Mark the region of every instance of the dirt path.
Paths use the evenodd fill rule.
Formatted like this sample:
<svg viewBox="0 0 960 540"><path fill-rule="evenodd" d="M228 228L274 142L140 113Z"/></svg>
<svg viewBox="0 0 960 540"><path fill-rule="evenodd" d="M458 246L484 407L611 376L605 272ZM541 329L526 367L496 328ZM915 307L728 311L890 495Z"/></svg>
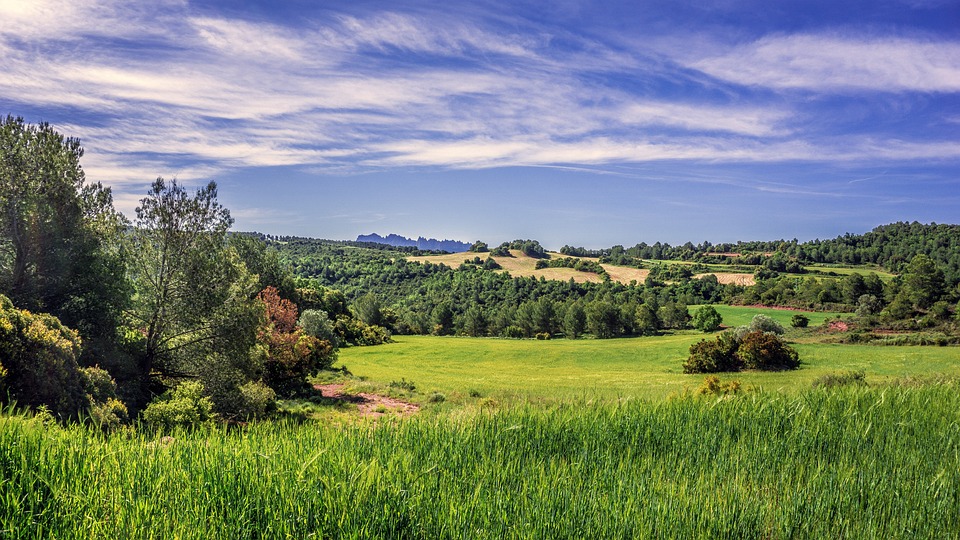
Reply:
<svg viewBox="0 0 960 540"><path fill-rule="evenodd" d="M342 394L343 384L327 384L325 385L314 385L315 389L321 392L324 397L339 401L355 404L361 416L375 418L388 414L399 414L405 416L416 413L421 408L417 405L393 398L376 394L365 393L353 394Z"/></svg>

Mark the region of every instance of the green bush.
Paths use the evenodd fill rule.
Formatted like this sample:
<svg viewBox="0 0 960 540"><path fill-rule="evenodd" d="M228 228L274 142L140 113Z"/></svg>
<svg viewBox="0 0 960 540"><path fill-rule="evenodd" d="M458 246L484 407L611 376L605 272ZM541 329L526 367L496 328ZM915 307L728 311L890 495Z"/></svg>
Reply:
<svg viewBox="0 0 960 540"><path fill-rule="evenodd" d="M263 418L276 409L276 394L274 390L260 381L250 381L239 387L239 391L242 398L243 406L240 412L241 416L249 420Z"/></svg>
<svg viewBox="0 0 960 540"><path fill-rule="evenodd" d="M791 319L791 326L795 328L804 328L808 327L809 323L809 317L802 314L795 314Z"/></svg>
<svg viewBox="0 0 960 540"><path fill-rule="evenodd" d="M524 337L524 332L519 326L513 325L505 327L502 333L502 337L518 339Z"/></svg>
<svg viewBox="0 0 960 540"><path fill-rule="evenodd" d="M683 366L683 371L688 374L697 373L710 373L740 371L740 361L736 355L738 342L732 333L726 332L711 341L703 340L690 346L690 355Z"/></svg>
<svg viewBox="0 0 960 540"><path fill-rule="evenodd" d="M151 402L141 414L141 418L147 425L164 428L171 428L175 426L194 426L214 420L213 404L209 397L203 395L204 391L201 383L194 381L187 381L166 392Z"/></svg>
<svg viewBox="0 0 960 540"><path fill-rule="evenodd" d="M794 349L788 346L775 334L758 331L746 333L740 341L737 354L745 369L770 370L779 370L796 369L800 365L798 354Z"/></svg>

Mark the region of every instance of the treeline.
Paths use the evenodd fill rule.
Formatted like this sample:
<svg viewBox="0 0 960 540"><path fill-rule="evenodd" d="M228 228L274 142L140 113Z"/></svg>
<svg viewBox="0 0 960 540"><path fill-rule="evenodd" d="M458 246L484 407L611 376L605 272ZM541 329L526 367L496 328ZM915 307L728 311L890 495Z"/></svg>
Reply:
<svg viewBox="0 0 960 540"><path fill-rule="evenodd" d="M802 273L802 264L835 264L852 265L875 264L893 273L901 273L909 262L920 253L930 257L943 272L948 286L956 286L960 281L960 225L899 222L880 226L865 234L858 235L849 233L834 239L803 242L797 240L753 241L714 244L707 242L696 244L689 242L679 246L657 242L651 245L642 242L628 249L620 245L605 249L593 250L564 245L560 252L566 255L584 257L598 257L613 264L636 263L636 259L691 261L738 265L761 265L781 272ZM774 263L765 262L772 258Z"/></svg>
<svg viewBox="0 0 960 540"><path fill-rule="evenodd" d="M592 334L599 337L641 335L671 328L684 328L688 305L717 303L778 306L856 313L873 317L876 325L913 318L915 326L946 323L956 310L957 291L949 286L942 271L929 257L921 256L910 275L925 276L914 281L928 283L924 293L918 293L916 284L906 287L914 292L903 292L908 281L902 277L885 281L874 273L832 277L781 273L772 269L787 270L785 256L766 257L770 264L762 268L756 286L722 285L713 274L696 279L693 275L709 271L702 264L653 264L646 282L638 284L565 282L528 277L515 278L495 270L494 259L474 257L455 269L444 265L410 263L397 254L381 251L347 250L321 241L276 245L283 257L288 258L305 284L344 291L345 298L371 316L360 316L365 322L384 326L396 333L524 337ZM538 267L562 266L576 268L579 259L568 257L538 260ZM597 272L595 261L580 261L581 269ZM514 246L534 245L532 241L518 241Z"/></svg>
<svg viewBox="0 0 960 540"><path fill-rule="evenodd" d="M188 423L215 415L237 421L268 413L278 396L291 396L308 387L307 377L331 366L341 343L380 343L390 338L386 329L368 326L354 317L341 293L300 287L276 251L254 236L227 234L234 220L217 199L217 184L211 183L192 194L176 183L157 179L141 200L132 223L113 208L111 191L98 184L87 183L79 162L83 152L78 140L63 137L47 125L26 125L21 118L8 117L0 123L0 402L45 409L61 419L87 418L102 426L113 426L137 416L157 424Z"/></svg>

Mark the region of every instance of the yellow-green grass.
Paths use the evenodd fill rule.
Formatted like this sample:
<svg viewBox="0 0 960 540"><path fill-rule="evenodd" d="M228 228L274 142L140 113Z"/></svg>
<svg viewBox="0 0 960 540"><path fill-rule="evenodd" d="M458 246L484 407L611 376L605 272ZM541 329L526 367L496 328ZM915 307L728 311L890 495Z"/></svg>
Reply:
<svg viewBox="0 0 960 540"><path fill-rule="evenodd" d="M755 315L762 314L774 319L782 324L785 328L789 328L794 315L801 313L809 319L809 327L820 326L824 321L848 314L844 314L833 312L803 312L794 310L747 306L737 306L715 305L713 307L720 313L723 319L723 325L730 327L745 325L749 323ZM700 307L691 306L690 311L692 316Z"/></svg>
<svg viewBox="0 0 960 540"><path fill-rule="evenodd" d="M542 401L548 403L596 399L605 400L637 398L658 400L699 387L705 376L682 374L682 365L693 342L714 337L690 331L672 335L604 340L513 340L490 338L396 336L396 343L383 346L345 349L340 354L340 362L356 375L385 383L403 378L414 383L422 395L439 391L458 404L471 404L471 394L501 402ZM786 372L749 372L721 375L721 379L737 379L744 385L758 387L764 391L793 393L810 387L815 379L826 374L863 369L869 382L883 382L894 378L935 374L960 375L960 349L953 347L890 347L812 343L796 343L802 363L800 370Z"/></svg>

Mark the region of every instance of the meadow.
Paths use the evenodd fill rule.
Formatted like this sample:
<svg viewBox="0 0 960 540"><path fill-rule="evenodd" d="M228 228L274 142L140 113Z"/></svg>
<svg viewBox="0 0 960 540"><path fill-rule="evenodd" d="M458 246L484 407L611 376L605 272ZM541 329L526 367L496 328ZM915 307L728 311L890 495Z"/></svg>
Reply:
<svg viewBox="0 0 960 540"><path fill-rule="evenodd" d="M155 431L140 425L105 434L89 423L64 425L9 409L0 416L0 539L78 538L574 538L952 538L960 532L960 369L956 347L892 347L837 345L809 339L814 330L789 330L804 363L794 372L732 374L721 378L740 380L745 391L735 395L697 394L704 375L683 375L680 367L691 343L712 336L692 331L633 339L531 340L398 335L390 345L341 349L340 360L355 375L345 380L357 390L390 390L390 382L414 384L423 409L417 415L361 418L348 408L285 416L241 426L209 425L189 430ZM718 305L727 325L744 324L760 311L787 323L795 312ZM813 387L818 376L864 370L867 385ZM836 314L808 313L814 326Z"/></svg>
<svg viewBox="0 0 960 540"><path fill-rule="evenodd" d="M550 408L528 405L371 422L265 422L241 428L218 427L165 434L128 431L104 435L89 427L56 425L9 413L0 418L0 538L230 538L951 538L960 530L960 386L950 383L808 390L793 396L771 393L722 398L690 396L681 399L597 404L573 400Z"/></svg>

